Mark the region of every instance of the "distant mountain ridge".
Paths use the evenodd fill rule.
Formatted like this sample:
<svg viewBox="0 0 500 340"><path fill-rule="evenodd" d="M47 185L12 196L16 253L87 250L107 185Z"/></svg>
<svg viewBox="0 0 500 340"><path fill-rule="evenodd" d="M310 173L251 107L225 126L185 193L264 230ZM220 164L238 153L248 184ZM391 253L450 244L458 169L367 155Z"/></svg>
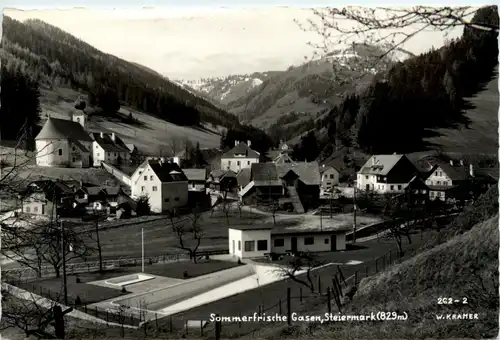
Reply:
<svg viewBox="0 0 500 340"><path fill-rule="evenodd" d="M356 68L361 61L367 64L375 57L385 54L380 48L364 44L354 44L348 48L335 50L320 58L310 60L302 65L292 66L283 71L256 72L251 74L233 75L224 77L206 78L194 81L178 81L188 86L222 104L228 111L237 115L242 122L251 124L258 127L275 130L277 124L290 131L297 130L297 134L312 128L313 120L342 99L342 94L360 89L371 81L373 75L386 68L393 63L414 56L411 52L401 49L397 49L388 54L368 70L362 70L368 75L353 84L347 80L356 75ZM290 133L280 134L280 138L288 139ZM342 70L334 75L334 70Z"/></svg>
<svg viewBox="0 0 500 340"><path fill-rule="evenodd" d="M223 77L204 78L197 80L177 80L178 83L190 88L199 93L201 93L215 101L224 105L243 97L249 92L260 85L271 76L281 71L271 71L269 72L255 72L251 74L243 74L231 75Z"/></svg>

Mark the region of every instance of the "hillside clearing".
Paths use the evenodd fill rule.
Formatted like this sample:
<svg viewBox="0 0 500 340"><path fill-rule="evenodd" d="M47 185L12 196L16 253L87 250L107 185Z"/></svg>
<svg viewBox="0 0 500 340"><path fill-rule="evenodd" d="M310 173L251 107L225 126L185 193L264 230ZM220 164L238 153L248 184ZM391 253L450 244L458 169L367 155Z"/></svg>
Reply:
<svg viewBox="0 0 500 340"><path fill-rule="evenodd" d="M127 143L132 143L138 147L138 149L145 153L158 154L170 154L172 151L170 146L173 139L182 140L189 139L194 145L199 142L201 148L215 148L220 146L220 135L201 127L185 127L176 125L144 113L127 107L121 107L119 113L125 116L131 115L141 123L133 126L113 119L109 120L102 117L90 116L89 126L89 130L94 131L101 131L109 133L114 132ZM86 96L79 92L66 88L57 88L53 90L46 88L41 88L41 98L40 98L43 122L47 115L56 118L70 119L72 113L79 111L74 108L74 103L80 98L85 98Z"/></svg>

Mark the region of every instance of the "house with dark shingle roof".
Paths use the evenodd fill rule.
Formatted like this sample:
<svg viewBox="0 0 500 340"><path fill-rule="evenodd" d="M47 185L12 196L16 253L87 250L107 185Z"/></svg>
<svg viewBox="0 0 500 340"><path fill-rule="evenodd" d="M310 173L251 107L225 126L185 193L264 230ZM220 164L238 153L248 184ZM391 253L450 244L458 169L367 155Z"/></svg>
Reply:
<svg viewBox="0 0 500 340"><path fill-rule="evenodd" d="M188 203L188 178L177 164L173 162L165 161L161 159L148 159L141 164L131 176L131 194L132 198L136 199L142 196L148 197L150 206L152 212L160 213L168 211L173 211L185 207Z"/></svg>
<svg viewBox="0 0 500 340"><path fill-rule="evenodd" d="M93 153L93 165L97 167L103 162L114 165L124 164L129 162L131 152L129 147L114 133L109 134L101 132L91 134L94 140L92 151Z"/></svg>
<svg viewBox="0 0 500 340"><path fill-rule="evenodd" d="M371 190L380 194L403 193L406 187L411 180L420 173L413 163L404 155L400 154L393 154L389 155L372 155L358 172L356 185L358 190Z"/></svg>
<svg viewBox="0 0 500 340"><path fill-rule="evenodd" d="M251 142L249 141L246 143L239 141L235 141L235 146L230 150L225 153L221 156L221 170L231 170L235 173L237 173L242 169L246 168L250 168L253 163L259 163L260 157L260 153L250 148Z"/></svg>
<svg viewBox="0 0 500 340"><path fill-rule="evenodd" d="M205 192L206 190L208 174L206 169L198 169L192 168L194 169L182 169L188 180L188 189L191 191L200 191Z"/></svg>
<svg viewBox="0 0 500 340"><path fill-rule="evenodd" d="M302 213L319 202L320 186L320 174L318 162L295 162L278 165L274 163L257 163L252 165L249 184L239 193L245 203L258 202L263 202L277 201L280 206L284 207L288 206L298 213Z"/></svg>
<svg viewBox="0 0 500 340"><path fill-rule="evenodd" d="M438 199L444 201L451 199L463 200L466 199L471 188L470 186L474 175L473 164L466 165L463 161L458 161L450 160L449 162L441 161L428 161L430 169L425 179L425 183L429 189L429 198L432 200Z"/></svg>
<svg viewBox="0 0 500 340"><path fill-rule="evenodd" d="M75 119L81 119L80 115L75 115L72 120L58 119L49 117L40 132L35 138L35 143L37 152L36 163L38 166L49 167L88 167L92 165L91 153L93 140L84 128L83 118L80 123Z"/></svg>
<svg viewBox="0 0 500 340"><path fill-rule="evenodd" d="M237 175L234 171L230 170L225 170L217 169L210 172L207 182L211 189L223 192L227 191L228 192L233 192L237 189L238 183L237 179Z"/></svg>

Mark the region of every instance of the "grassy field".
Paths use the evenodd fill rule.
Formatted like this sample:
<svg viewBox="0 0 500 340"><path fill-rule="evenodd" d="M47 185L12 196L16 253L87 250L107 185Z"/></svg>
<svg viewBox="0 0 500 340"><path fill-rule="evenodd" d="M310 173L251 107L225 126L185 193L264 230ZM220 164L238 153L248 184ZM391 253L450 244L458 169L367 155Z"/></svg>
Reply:
<svg viewBox="0 0 500 340"><path fill-rule="evenodd" d="M438 133L438 136L426 139L427 142L439 147L445 152L487 153L497 154L498 150L498 115L499 103L498 80L498 70L495 70L496 75L491 81L486 84L485 89L469 100L473 108L466 110L465 117L470 119L471 123L466 126L454 129L440 129L434 131Z"/></svg>
<svg viewBox="0 0 500 340"><path fill-rule="evenodd" d="M144 229L144 240L145 256L157 256L168 253L179 252L179 242L176 233L172 230L170 220L166 217L165 219L152 221L134 225L128 225L123 227L101 231L100 238L103 250L103 255L104 259L116 259L122 257L141 257L141 237L142 229ZM205 235L201 242L199 250L224 249L228 249L228 226L225 215L220 212L214 212L212 217L210 212L205 212L202 216L199 222L203 227ZM243 211L240 219L239 212L235 211L229 215L229 225L247 225L257 223L264 220L267 216ZM87 260L96 260L97 254L92 254ZM187 243L192 242L187 235L185 238ZM187 226L190 222L186 221Z"/></svg>
<svg viewBox="0 0 500 340"><path fill-rule="evenodd" d="M220 143L220 135L206 129L200 128L181 127L141 112L132 109L127 107L122 107L119 112L123 115L128 116L130 112L134 118L140 122L140 124L134 125L127 124L118 120L106 120L101 117L91 117L88 128L92 131L114 132L127 143L133 143L143 152L158 154L161 150L164 155L171 152L170 144L173 138L180 140L189 139L193 144L200 143L200 147L205 148L210 148L219 147ZM73 90L65 88L58 88L54 90L43 88L41 90L41 106L43 119L47 115L57 118L63 118L68 119L72 113L77 111L74 107L75 101L82 97L85 98L82 94Z"/></svg>

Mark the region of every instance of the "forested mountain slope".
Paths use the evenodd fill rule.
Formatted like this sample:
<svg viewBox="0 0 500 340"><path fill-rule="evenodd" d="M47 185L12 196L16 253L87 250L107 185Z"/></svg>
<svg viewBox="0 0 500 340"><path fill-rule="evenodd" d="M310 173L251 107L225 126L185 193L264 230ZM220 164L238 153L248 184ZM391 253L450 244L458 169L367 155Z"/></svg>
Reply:
<svg viewBox="0 0 500 340"><path fill-rule="evenodd" d="M374 80L367 89L360 94L354 94L348 97L330 111L327 118L316 124L316 128L325 128L328 132L328 152L340 146L354 145L370 153L404 153L442 147L460 149L464 152L480 152L480 150L464 150L468 147L492 150L497 148L498 142L495 138L498 126L498 90L494 88L494 83L489 84L491 95L482 96L485 85L495 78L495 69L498 62L498 34L494 31L479 30L472 27L466 27L462 37L452 41L444 47L407 60L392 67L383 79ZM473 22L490 24L498 26L498 11L496 5L479 9L473 18ZM464 139L478 141L475 145L463 144ZM481 98L487 98L488 103L482 105ZM477 94L477 99L469 99ZM464 131L459 133L450 130Z"/></svg>
<svg viewBox="0 0 500 340"><path fill-rule="evenodd" d="M2 64L10 69L20 70L36 79L40 84L55 87L70 87L85 94L95 95L105 90L112 93L125 105L179 125L197 125L201 122L210 123L230 127L238 124L238 118L204 99L193 94L144 66L129 62L102 52L62 30L39 20L17 21L5 16L3 21L2 54Z"/></svg>

